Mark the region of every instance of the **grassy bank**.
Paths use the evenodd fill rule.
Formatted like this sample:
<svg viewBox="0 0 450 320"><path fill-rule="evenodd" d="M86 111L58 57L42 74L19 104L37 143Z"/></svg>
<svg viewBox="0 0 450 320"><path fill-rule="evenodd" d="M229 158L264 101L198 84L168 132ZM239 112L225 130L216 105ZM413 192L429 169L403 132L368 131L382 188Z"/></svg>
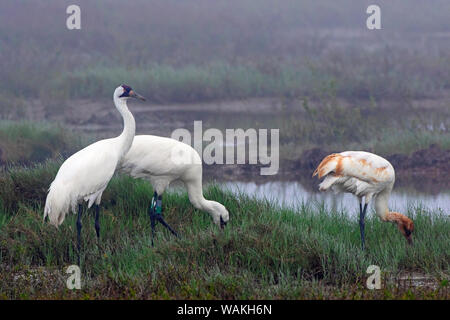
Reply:
<svg viewBox="0 0 450 320"><path fill-rule="evenodd" d="M443 213L431 212L424 208L412 208L407 214L413 218L416 226L414 247L409 247L393 225L381 222L371 215L366 222L367 252L360 251L359 228L356 219L348 217L345 212L333 212L321 206L302 205L297 208L282 208L265 201L256 200L243 195L235 195L214 186L207 189L206 197L223 203L231 213L230 223L223 232L213 224L208 214L193 209L185 193L170 193L164 196L164 208L167 221L182 235L180 240L175 239L158 225L155 249L151 247L151 231L146 209L152 194L151 187L147 183L120 176L113 179L103 198L104 209L101 216L101 243L97 246L92 213L84 216L82 265L83 289L75 292L65 289L66 268L76 262L76 244L75 215L70 215L59 229L41 222L46 190L60 163L49 162L29 169L15 169L0 177L0 298L76 298L80 299L111 298L204 298L208 299L273 298L347 298L351 299L370 298L449 298L448 282L450 261L449 250L449 220ZM435 287L398 286L390 278L413 273L433 276ZM383 273L383 290L365 290L366 269L371 264L379 265Z"/></svg>
<svg viewBox="0 0 450 320"><path fill-rule="evenodd" d="M30 164L36 162L41 162L49 158L54 158L59 156L66 157L78 150L87 142L87 138L74 133L67 129L60 126L48 123L17 122L7 121L0 121L0 164Z"/></svg>
<svg viewBox="0 0 450 320"><path fill-rule="evenodd" d="M6 164L25 165L44 161L50 158L67 157L87 144L90 139L86 136L74 133L70 130L61 126L49 123L18 122L8 121L0 121L0 165Z"/></svg>

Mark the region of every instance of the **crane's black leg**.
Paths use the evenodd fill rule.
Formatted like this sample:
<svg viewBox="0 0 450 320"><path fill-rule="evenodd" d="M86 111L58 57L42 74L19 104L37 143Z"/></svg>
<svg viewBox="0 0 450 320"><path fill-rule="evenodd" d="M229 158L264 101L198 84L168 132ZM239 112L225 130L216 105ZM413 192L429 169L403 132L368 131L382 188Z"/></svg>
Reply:
<svg viewBox="0 0 450 320"><path fill-rule="evenodd" d="M155 191L154 194L149 210L149 213L151 221L152 235L152 248L154 245L154 241L155 227L157 222L159 222L165 227L174 235L178 238L178 235L165 221L162 214L162 196L157 194Z"/></svg>
<svg viewBox="0 0 450 320"><path fill-rule="evenodd" d="M162 210L162 195L159 195L156 200L156 205L155 210L156 220L159 222L171 232L174 236L178 237L177 233L167 224L163 217Z"/></svg>
<svg viewBox="0 0 450 320"><path fill-rule="evenodd" d="M77 241L78 259L78 265L80 265L81 246L81 233L82 225L81 221L82 215L82 210L83 208L81 204L79 204L78 211L78 215L76 224L77 228Z"/></svg>
<svg viewBox="0 0 450 320"><path fill-rule="evenodd" d="M149 206L148 213L151 221L152 237L152 248L154 245L154 235L156 223L155 207L156 205L157 194L158 193L154 192L154 195L151 201L150 208Z"/></svg>
<svg viewBox="0 0 450 320"><path fill-rule="evenodd" d="M365 248L365 216L368 204L366 203L364 206L364 208L362 208L362 204L360 202L360 218L359 222L360 226L360 230L362 246L362 250L366 249Z"/></svg>
<svg viewBox="0 0 450 320"><path fill-rule="evenodd" d="M95 205L95 228L98 241L99 239L100 241L100 228L99 217L100 209L99 205Z"/></svg>
<svg viewBox="0 0 450 320"><path fill-rule="evenodd" d="M178 237L178 235L165 221L162 216L163 215L158 215L157 218L158 221L165 227L176 237Z"/></svg>

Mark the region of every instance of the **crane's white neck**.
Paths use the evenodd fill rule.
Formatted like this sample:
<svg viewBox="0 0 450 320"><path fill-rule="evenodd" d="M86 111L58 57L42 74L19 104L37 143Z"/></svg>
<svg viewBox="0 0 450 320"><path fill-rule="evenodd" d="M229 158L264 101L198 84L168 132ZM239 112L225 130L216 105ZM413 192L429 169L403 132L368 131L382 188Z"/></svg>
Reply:
<svg viewBox="0 0 450 320"><path fill-rule="evenodd" d="M119 142L119 146L118 148L120 157L122 157L128 152L131 147L135 134L136 125L135 124L135 120L132 114L128 109L126 99L120 99L114 95L114 102L116 107L121 114L123 119L124 125L123 130L121 134L118 138Z"/></svg>
<svg viewBox="0 0 450 320"><path fill-rule="evenodd" d="M390 189L386 189L386 190L378 194L375 199L375 206L376 214L384 221L389 212L388 203L390 195L391 190Z"/></svg>
<svg viewBox="0 0 450 320"><path fill-rule="evenodd" d="M217 208L219 204L220 203L210 200L205 199L202 195L199 205L199 209L203 210L209 213L213 219L216 224L219 224L220 218L220 213Z"/></svg>
<svg viewBox="0 0 450 320"><path fill-rule="evenodd" d="M413 221L406 216L400 213L396 212L390 212L388 208L388 202L392 186L384 191L377 195L375 202L375 206L376 212L382 221L391 222L397 224L398 229L403 235L405 237L409 244L412 244L412 233L414 229L414 225Z"/></svg>
<svg viewBox="0 0 450 320"><path fill-rule="evenodd" d="M217 202L205 199L203 195L201 182L197 184L186 184L190 201L197 209L203 210L209 213L212 217L215 223L219 225L221 215L225 222L227 222L229 218L228 212L223 205Z"/></svg>

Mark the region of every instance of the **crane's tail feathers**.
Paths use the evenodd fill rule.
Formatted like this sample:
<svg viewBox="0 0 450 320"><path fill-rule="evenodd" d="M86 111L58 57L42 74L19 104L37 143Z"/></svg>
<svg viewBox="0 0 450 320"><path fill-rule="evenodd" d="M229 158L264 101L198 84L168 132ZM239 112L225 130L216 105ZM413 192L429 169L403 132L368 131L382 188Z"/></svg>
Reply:
<svg viewBox="0 0 450 320"><path fill-rule="evenodd" d="M317 175L318 175L319 179L327 175L331 172L336 172L334 173L339 174L339 166L343 157L339 154L331 154L324 158L313 173L313 177Z"/></svg>
<svg viewBox="0 0 450 320"><path fill-rule="evenodd" d="M63 222L66 214L69 210L71 206L70 198L64 190L64 186L60 185L55 185L53 182L49 189L49 191L46 200L43 219L49 218L51 224L57 227Z"/></svg>

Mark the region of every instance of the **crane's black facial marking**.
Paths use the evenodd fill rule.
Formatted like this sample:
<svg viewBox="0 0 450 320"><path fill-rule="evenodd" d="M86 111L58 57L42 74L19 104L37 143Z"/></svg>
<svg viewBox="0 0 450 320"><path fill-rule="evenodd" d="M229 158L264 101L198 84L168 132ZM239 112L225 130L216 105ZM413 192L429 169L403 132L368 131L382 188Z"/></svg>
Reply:
<svg viewBox="0 0 450 320"><path fill-rule="evenodd" d="M407 228L409 227L404 226L404 228L403 226L405 234L408 238L412 233L413 232L409 229Z"/></svg>
<svg viewBox="0 0 450 320"><path fill-rule="evenodd" d="M221 215L220 217L220 228L223 229L224 229L224 228L227 224L228 223L224 221Z"/></svg>
<svg viewBox="0 0 450 320"><path fill-rule="evenodd" d="M122 87L124 90L123 94L119 96L120 98L125 97L130 97L130 91L132 91L132 88L126 85L122 85Z"/></svg>

